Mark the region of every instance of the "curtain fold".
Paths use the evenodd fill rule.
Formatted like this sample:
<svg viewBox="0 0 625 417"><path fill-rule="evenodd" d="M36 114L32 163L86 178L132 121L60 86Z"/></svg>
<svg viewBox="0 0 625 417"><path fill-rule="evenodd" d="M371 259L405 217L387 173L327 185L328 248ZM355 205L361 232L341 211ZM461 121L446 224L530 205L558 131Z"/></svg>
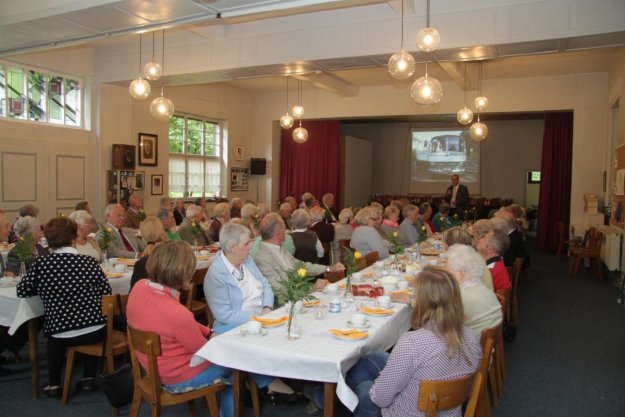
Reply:
<svg viewBox="0 0 625 417"><path fill-rule="evenodd" d="M557 113L548 113L545 118L541 168L541 180L539 197L537 243L537 247L542 250L556 250L558 243L558 222L564 222L565 230L569 230L571 194L572 162L573 132L573 112L559 112Z"/></svg>
<svg viewBox="0 0 625 417"><path fill-rule="evenodd" d="M282 129L281 138L281 144L280 201L288 196L292 196L299 200L303 192L311 192L321 203L321 197L326 193L333 193L338 203L339 198L340 132L340 123L337 119L329 121L310 121L302 122L302 126L308 130L309 136L307 142L300 144L295 142L292 137L292 133L295 127L299 127L299 122L290 129Z"/></svg>

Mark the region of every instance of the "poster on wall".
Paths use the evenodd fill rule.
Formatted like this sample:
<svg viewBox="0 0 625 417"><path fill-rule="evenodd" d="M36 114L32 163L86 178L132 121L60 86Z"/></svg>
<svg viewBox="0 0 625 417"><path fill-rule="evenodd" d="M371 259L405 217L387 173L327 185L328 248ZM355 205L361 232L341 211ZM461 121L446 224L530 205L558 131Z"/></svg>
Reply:
<svg viewBox="0 0 625 417"><path fill-rule="evenodd" d="M231 191L248 191L248 187L249 169L247 168L239 168L231 167Z"/></svg>

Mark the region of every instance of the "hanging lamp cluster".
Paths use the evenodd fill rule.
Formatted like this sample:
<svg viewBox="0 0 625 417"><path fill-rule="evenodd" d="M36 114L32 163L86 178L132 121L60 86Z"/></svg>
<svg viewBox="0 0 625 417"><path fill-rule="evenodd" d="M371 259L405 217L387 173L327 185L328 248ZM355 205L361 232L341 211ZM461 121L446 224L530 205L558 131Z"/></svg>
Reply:
<svg viewBox="0 0 625 417"><path fill-rule="evenodd" d="M289 77L287 74L286 79L286 112L280 119L280 124L283 129L289 129L293 127L296 118L299 120L299 126L293 130L292 136L294 141L298 143L303 143L307 141L308 137L308 132L302 125L302 118L305 114L305 110L302 104L303 102L303 92L301 80L298 80L297 95L297 104L291 109L291 113L289 113Z"/></svg>
<svg viewBox="0 0 625 417"><path fill-rule="evenodd" d="M484 140L488 135L488 129L487 125L481 122L479 112L483 110L487 107L488 103L488 99L483 93L482 89L483 73L483 61L480 60L478 70L478 97L475 98L474 103L476 108L478 112L477 117L477 122L470 126L470 135L472 139L478 142ZM465 78L466 80L466 73Z"/></svg>
<svg viewBox="0 0 625 417"><path fill-rule="evenodd" d="M151 90L150 83L146 80L155 81L161 79L164 70L165 54L165 33L163 29L162 34L162 65L155 61L155 35L153 32L152 47L152 61L147 63L143 68L143 75L146 79L141 76L131 82L129 86L129 93L133 99L141 101L146 99L150 96ZM149 108L151 116L156 120L162 122L167 122L174 112L174 105L172 101L164 96L164 88L161 83L161 94L151 102ZM140 33L139 64L140 73L142 66L142 36Z"/></svg>

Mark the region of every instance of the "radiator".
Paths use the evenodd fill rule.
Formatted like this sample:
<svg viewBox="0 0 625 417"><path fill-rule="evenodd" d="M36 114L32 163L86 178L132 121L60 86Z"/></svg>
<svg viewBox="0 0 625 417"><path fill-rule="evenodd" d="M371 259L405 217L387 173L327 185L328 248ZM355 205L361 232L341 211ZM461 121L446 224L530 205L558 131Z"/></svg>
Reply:
<svg viewBox="0 0 625 417"><path fill-rule="evenodd" d="M602 231L604 235L604 240L601 246L601 257L609 271L620 271L622 268L623 233L623 230L610 226L601 226L597 228Z"/></svg>

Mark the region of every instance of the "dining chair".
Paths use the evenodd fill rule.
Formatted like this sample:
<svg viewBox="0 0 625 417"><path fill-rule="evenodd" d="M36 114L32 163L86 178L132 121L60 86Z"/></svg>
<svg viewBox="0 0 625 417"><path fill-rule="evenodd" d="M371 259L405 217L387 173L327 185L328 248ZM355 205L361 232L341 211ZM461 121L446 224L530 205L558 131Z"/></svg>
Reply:
<svg viewBox="0 0 625 417"><path fill-rule="evenodd" d="M137 417L142 398L151 403L151 413L152 417L160 416L162 406L166 406L187 403L190 413L193 417L197 415L194 400L198 398L204 398L210 413L211 417L219 417L219 409L216 394L226 386L222 381L209 386L184 393L172 394L162 389L158 368L157 357L162 355L160 337L157 333L140 331L128 325L127 330L131 356L134 381L134 393L130 413L130 417ZM137 351L147 356L147 373L141 366L137 358Z"/></svg>
<svg viewBox="0 0 625 417"><path fill-rule="evenodd" d="M582 259L588 258L593 266L594 274L598 276L600 280L603 280L602 262L600 250L603 238L603 233L598 229L591 227L588 241L586 245L574 246L570 247L571 254L569 264L569 274L576 275Z"/></svg>
<svg viewBox="0 0 625 417"><path fill-rule="evenodd" d="M581 242L581 238L577 237L567 237L565 230L565 226L564 222L558 222L558 245L556 259L559 260L561 253L565 246L578 246Z"/></svg>
<svg viewBox="0 0 625 417"><path fill-rule="evenodd" d="M490 398L493 404L497 405L499 399L503 394L503 379L505 375L505 364L502 322L495 326L483 330L481 336L481 344L485 345L487 339L490 338L494 341L494 348L492 355L491 365L488 374L483 377L487 378L491 394Z"/></svg>
<svg viewBox="0 0 625 417"><path fill-rule="evenodd" d="M510 322L510 311L511 297L512 289L510 288L508 289L500 289L495 292L502 306L503 311L503 315L505 322Z"/></svg>
<svg viewBox="0 0 625 417"><path fill-rule="evenodd" d="M337 271L335 272L328 272L324 273L324 279L325 279L330 283L334 283L339 281L344 278L345 278L345 271Z"/></svg>
<svg viewBox="0 0 625 417"><path fill-rule="evenodd" d="M479 396L481 383L483 376L479 370L474 373L458 379L443 381L431 381L425 380L421 382L419 390L419 395L417 403L418 410L425 413L426 417L435 417L439 410L445 410L459 406L466 402L466 406L464 417L474 417Z"/></svg>
<svg viewBox="0 0 625 417"><path fill-rule="evenodd" d="M519 320L518 297L518 287L520 280L524 259L520 257L515 259L510 277L512 282L512 287L510 297L510 306L509 323L518 324Z"/></svg>
<svg viewBox="0 0 625 417"><path fill-rule="evenodd" d="M486 375L488 375L492 364L492 356L494 348L494 342L492 338L488 337L481 341L481 344L483 353L478 370L484 376L481 382L480 392L476 407L476 417L492 417L491 402L487 385L487 380Z"/></svg>
<svg viewBox="0 0 625 417"><path fill-rule="evenodd" d="M356 265L356 271L360 271L368 267L367 262L366 256L361 256L360 258L355 260Z"/></svg>
<svg viewBox="0 0 625 417"><path fill-rule="evenodd" d="M201 316L206 317L207 322L211 323L212 315L209 316L207 308L208 308L207 303L204 301L195 300L198 287L203 285L208 268L201 268L203 269L198 269L194 272L188 288L186 291L186 296L185 305L196 317Z"/></svg>
<svg viewBox="0 0 625 417"><path fill-rule="evenodd" d="M113 357L122 354L127 353L129 349L124 333L113 329L113 319L115 315L120 315L125 312L128 299L128 294L123 295L106 295L102 297L102 313L106 320L106 332L105 341L93 344L68 347L67 354L62 397L62 405L67 404L69 397L70 386L73 369L74 360L76 353L80 353L84 355L99 357L103 357L103 349L105 360L103 364L106 374L113 372L114 368ZM112 412L113 416L117 416L117 409L113 407ZM116 298L119 297L119 305Z"/></svg>
<svg viewBox="0 0 625 417"><path fill-rule="evenodd" d="M370 252L365 255L367 267L373 265L375 262L379 260L379 253L376 251L372 251L374 252Z"/></svg>
<svg viewBox="0 0 625 417"><path fill-rule="evenodd" d="M345 251L345 247L349 248L350 246L350 239L343 239L338 241L340 257L339 261L342 262L344 262Z"/></svg>

